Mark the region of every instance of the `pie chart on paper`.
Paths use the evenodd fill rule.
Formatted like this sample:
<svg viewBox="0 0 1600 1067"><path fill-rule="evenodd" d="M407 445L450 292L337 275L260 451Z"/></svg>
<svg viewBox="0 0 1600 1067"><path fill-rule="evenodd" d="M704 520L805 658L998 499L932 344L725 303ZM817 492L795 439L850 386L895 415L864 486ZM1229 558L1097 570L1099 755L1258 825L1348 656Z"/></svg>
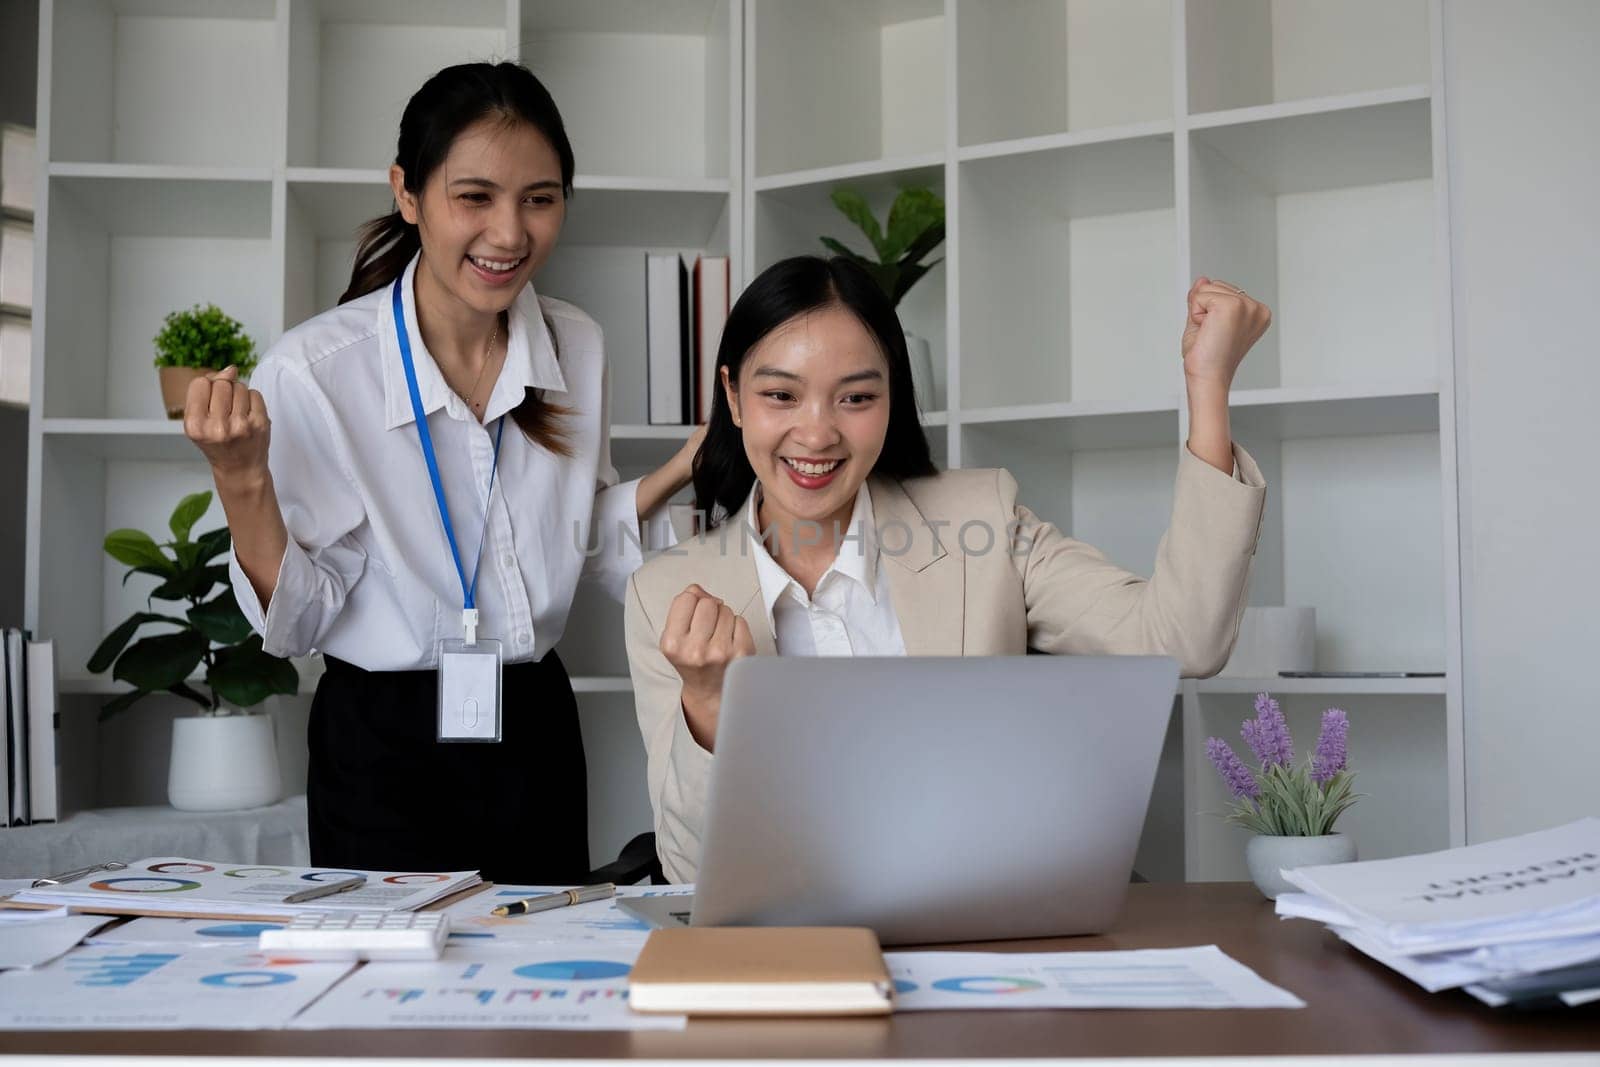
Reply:
<svg viewBox="0 0 1600 1067"><path fill-rule="evenodd" d="M632 970L629 964L610 961L592 960L567 960L524 965L515 969L514 974L524 978L549 981L596 981L624 977Z"/></svg>

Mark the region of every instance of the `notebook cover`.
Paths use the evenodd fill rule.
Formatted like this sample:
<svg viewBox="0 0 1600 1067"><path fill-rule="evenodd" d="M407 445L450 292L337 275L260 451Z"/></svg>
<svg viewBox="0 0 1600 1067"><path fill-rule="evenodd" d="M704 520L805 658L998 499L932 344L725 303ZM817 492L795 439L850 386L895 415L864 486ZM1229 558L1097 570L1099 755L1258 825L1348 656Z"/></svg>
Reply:
<svg viewBox="0 0 1600 1067"><path fill-rule="evenodd" d="M658 1009L701 1014L851 1014L888 1013L892 1007L892 986L876 935L870 929L842 927L680 927L652 931L630 974L630 999L638 1010L653 1010L636 1002L642 991L647 1002L669 995L674 1007ZM694 1003L697 991L714 987L718 996L699 1007ZM793 1000L773 999L774 986L797 991Z"/></svg>

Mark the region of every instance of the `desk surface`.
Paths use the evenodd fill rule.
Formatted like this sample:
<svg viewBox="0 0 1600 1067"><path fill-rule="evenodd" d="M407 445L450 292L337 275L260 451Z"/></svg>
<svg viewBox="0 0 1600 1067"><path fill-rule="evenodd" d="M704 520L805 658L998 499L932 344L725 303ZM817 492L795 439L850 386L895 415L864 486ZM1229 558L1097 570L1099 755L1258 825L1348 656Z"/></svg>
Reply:
<svg viewBox="0 0 1600 1067"><path fill-rule="evenodd" d="M1045 951L1168 947L1211 943L1308 1002L1303 1010L1085 1010L929 1012L855 1020L692 1020L682 1032L424 1031L338 1031L18 1032L0 1033L0 1053L441 1057L974 1058L1171 1055L1517 1053L1600 1051L1600 1005L1558 1013L1501 1014L1458 991L1433 995L1359 954L1312 921L1281 921L1250 884L1131 885L1127 908L1113 932L1104 936L963 946L991 950Z"/></svg>

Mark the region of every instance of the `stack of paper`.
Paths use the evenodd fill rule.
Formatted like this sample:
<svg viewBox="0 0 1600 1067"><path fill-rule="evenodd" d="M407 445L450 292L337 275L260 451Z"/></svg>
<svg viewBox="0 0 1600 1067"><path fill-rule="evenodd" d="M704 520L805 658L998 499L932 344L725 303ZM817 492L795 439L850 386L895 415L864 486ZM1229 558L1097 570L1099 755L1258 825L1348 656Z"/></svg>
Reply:
<svg viewBox="0 0 1600 1067"><path fill-rule="evenodd" d="M1354 947L1432 991L1462 988L1490 1005L1580 1004L1600 997L1600 818L1587 818L1558 828L1456 849L1388 860L1302 868L1283 872L1286 879L1306 892L1279 896L1276 907L1280 916L1319 920Z"/></svg>
<svg viewBox="0 0 1600 1067"><path fill-rule="evenodd" d="M149 915L256 919L289 918L299 913L338 910L410 911L481 883L478 872L415 872L357 871L218 863L173 857L159 857L132 862L123 870L98 872L79 882L19 891L11 898L14 904L65 906L81 911L123 915ZM368 879L363 887L298 903L285 903L283 898L324 883L346 879L360 873Z"/></svg>

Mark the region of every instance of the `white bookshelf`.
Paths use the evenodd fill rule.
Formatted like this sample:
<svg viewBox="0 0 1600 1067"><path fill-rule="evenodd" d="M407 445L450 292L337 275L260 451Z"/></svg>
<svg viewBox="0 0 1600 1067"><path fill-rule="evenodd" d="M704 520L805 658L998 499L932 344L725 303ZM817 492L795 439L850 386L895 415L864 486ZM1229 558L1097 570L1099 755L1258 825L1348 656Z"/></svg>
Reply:
<svg viewBox="0 0 1600 1067"><path fill-rule="evenodd" d="M755 0L749 7L746 254L753 270L814 244L817 233L849 234L825 198L837 183L859 187L880 210L907 184L929 185L948 200L947 260L901 307L909 329L935 340L942 452L953 465L1009 467L1029 505L1134 569L1148 572L1169 513L1177 446L1188 430L1178 343L1186 287L1197 273L1233 280L1274 307L1275 327L1248 358L1233 394L1235 435L1262 463L1272 489L1250 592L1251 604L1315 604L1321 670L1440 670L1443 679L1215 679L1183 687L1140 860L1156 877L1243 878L1242 849L1231 828L1206 813L1223 805L1202 745L1208 733L1236 739L1254 692L1267 687L1282 698L1303 746L1314 740L1316 714L1335 703L1347 709L1364 799L1349 822L1367 856L1443 846L1464 841L1452 370L1442 161L1437 15L1431 0L1037 0L861 3L808 24L786 0Z"/></svg>
<svg viewBox="0 0 1600 1067"><path fill-rule="evenodd" d="M159 530L180 494L210 487L205 464L160 406L151 342L166 312L210 300L240 320L263 351L291 326L333 304L347 281L357 225L391 208L386 175L404 102L434 70L458 61L522 58L542 76L562 110L580 167L563 240L538 287L589 310L605 329L612 364L616 459L628 474L656 466L680 445L689 428L644 426L644 253L659 250L728 255L742 280L742 2L733 0L46 0L41 9L37 310L30 437L26 623L57 641L67 709L88 717L115 685L83 671L88 656L108 628L142 606L149 585L104 556L99 543L117 525ZM584 655L586 648L620 643L619 621L586 599L563 646L590 739L593 853L602 860L648 823L638 737L618 707L629 700L625 661ZM108 796L121 781L113 754L101 760L100 803L151 802L160 796ZM308 663L299 697L273 699L280 715L302 716L318 671ZM102 749L138 725L130 720L103 734ZM129 713L163 726L171 707ZM631 791L623 780L636 762L642 783ZM199 528L223 521L216 505Z"/></svg>
<svg viewBox="0 0 1600 1067"><path fill-rule="evenodd" d="M112 525L159 526L179 493L209 484L178 426L161 418L149 345L165 311L211 299L242 320L261 345L334 301L347 278L355 225L389 208L385 172L404 100L433 69L466 58L521 57L547 82L566 119L580 168L563 241L539 286L590 311L606 330L613 386L613 458L625 478L657 465L689 431L646 424L642 254L662 250L730 255L735 290L779 257L821 251L821 234L861 246L828 194L848 184L881 212L903 186L928 185L948 201L946 256L899 308L908 328L931 342L936 386L923 418L941 464L1011 468L1029 505L1134 569L1148 570L1167 518L1178 444L1188 429L1177 340L1188 281L1201 272L1235 281L1274 307L1275 326L1246 362L1232 400L1235 435L1263 463L1271 488L1250 602L1317 606L1320 669L1445 671L1443 679L1211 680L1182 686L1140 862L1156 877L1242 877L1242 854L1232 830L1208 814L1222 803L1202 746L1207 733L1233 738L1259 687L1280 694L1304 745L1323 706L1346 707L1363 792L1350 824L1369 857L1464 841L1453 367L1437 0L506 0L44 0L41 19L39 253L29 484L28 624L57 640L70 699L92 707L106 685L80 676L90 649L143 594L99 549ZM637 757L618 607L584 594L559 647L581 697L594 789L597 857L645 824L641 785L624 780Z"/></svg>

